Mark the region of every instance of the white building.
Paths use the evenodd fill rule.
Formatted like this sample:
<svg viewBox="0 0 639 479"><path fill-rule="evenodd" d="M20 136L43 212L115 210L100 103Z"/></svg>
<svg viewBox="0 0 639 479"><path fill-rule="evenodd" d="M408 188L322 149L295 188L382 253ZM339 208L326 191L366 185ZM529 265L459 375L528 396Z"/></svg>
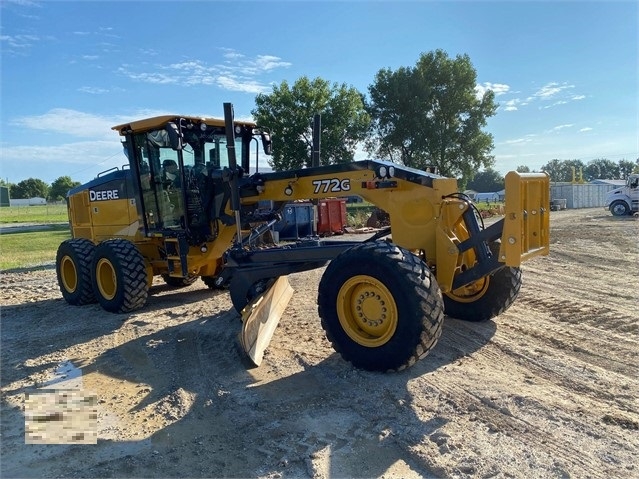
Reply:
<svg viewBox="0 0 639 479"><path fill-rule="evenodd" d="M24 206L43 205L47 205L46 199L41 197L32 197L34 198L22 199L16 199L10 198L10 206Z"/></svg>

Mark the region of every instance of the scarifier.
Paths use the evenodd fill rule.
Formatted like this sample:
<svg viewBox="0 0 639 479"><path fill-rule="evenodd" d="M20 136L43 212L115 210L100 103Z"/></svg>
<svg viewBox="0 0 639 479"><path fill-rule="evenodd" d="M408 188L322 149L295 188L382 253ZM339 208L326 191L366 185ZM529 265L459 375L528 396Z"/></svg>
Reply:
<svg viewBox="0 0 639 479"><path fill-rule="evenodd" d="M234 120L232 104L224 103L224 119L169 115L135 121L113 127L122 137L128 165L108 171L69 192L67 197L72 238L59 245L56 268L62 296L73 306L97 301L107 311L124 314L145 306L154 276L161 276L170 287L188 286L200 278L211 289L228 289L233 306L242 316L241 344L257 365L293 292L286 278L290 274L325 267L318 289L318 311L326 336L343 358L359 368L378 371L401 370L428 354L441 334L444 315L470 321L486 321L502 313L515 301L521 286L521 262L549 252L549 178L544 174L506 174L505 218L485 228L471 201L457 190L456 180L381 160L370 160L285 171L248 173L251 159L261 151L271 155L272 145L268 131L251 122ZM297 200L312 200L357 195L388 213L391 224L362 241L343 241L310 237L277 244L266 239L285 204Z"/></svg>

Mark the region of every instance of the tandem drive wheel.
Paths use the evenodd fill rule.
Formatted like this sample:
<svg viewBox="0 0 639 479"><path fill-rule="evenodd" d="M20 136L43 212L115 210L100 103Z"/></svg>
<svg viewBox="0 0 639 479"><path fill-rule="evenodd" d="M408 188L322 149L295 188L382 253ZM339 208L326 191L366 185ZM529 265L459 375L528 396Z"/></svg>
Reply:
<svg viewBox="0 0 639 479"><path fill-rule="evenodd" d="M91 268L95 247L93 243L87 239L78 238L63 241L58 248L56 258L56 273L59 286L64 299L71 305L82 305L95 302L91 281Z"/></svg>
<svg viewBox="0 0 639 479"><path fill-rule="evenodd" d="M399 370L412 365L432 349L440 336L444 317L442 296L439 287L426 264L410 252L385 241L358 244L331 260L323 275L319 286L318 307L323 329L336 351L358 368L375 371Z"/></svg>
<svg viewBox="0 0 639 479"><path fill-rule="evenodd" d="M96 247L92 267L92 276L94 293L102 307L109 312L118 313L125 313L141 308L146 302L148 295L147 275L143 257L134 245L129 241L122 239L111 239L101 243Z"/></svg>
<svg viewBox="0 0 639 479"><path fill-rule="evenodd" d="M167 274L163 274L162 278L167 285L171 287L177 288L181 288L186 287L194 283L198 280L199 276L195 275L189 275L186 277L173 277Z"/></svg>

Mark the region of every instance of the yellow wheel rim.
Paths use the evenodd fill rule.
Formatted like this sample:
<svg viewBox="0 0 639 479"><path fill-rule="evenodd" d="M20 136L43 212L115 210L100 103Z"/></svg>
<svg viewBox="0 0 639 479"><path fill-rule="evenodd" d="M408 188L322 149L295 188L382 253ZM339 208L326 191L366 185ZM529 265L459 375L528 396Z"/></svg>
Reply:
<svg viewBox="0 0 639 479"><path fill-rule="evenodd" d="M483 297L487 290L491 279L488 276L445 294L457 302L466 303L472 303Z"/></svg>
<svg viewBox="0 0 639 479"><path fill-rule="evenodd" d="M109 260L102 258L97 262L96 269L96 280L99 291L102 297L107 300L112 300L115 296L117 289L117 281L114 268L112 264Z"/></svg>
<svg viewBox="0 0 639 479"><path fill-rule="evenodd" d="M352 277L343 284L339 291L337 299L337 311L340 324L348 336L357 343L366 347L380 347L389 341L395 333L398 322L398 313L396 304L392 294L385 285L375 278L364 275L359 275Z"/></svg>
<svg viewBox="0 0 639 479"><path fill-rule="evenodd" d="M72 258L68 256L64 256L60 261L60 265L61 279L64 287L67 292L72 293L76 290L78 283L78 274L76 269L75 264Z"/></svg>

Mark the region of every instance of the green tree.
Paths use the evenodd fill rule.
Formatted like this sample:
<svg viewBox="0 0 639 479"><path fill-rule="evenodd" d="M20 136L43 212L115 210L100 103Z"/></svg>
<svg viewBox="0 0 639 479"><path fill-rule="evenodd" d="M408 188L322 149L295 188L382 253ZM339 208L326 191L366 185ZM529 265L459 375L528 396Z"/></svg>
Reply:
<svg viewBox="0 0 639 479"><path fill-rule="evenodd" d="M495 192L504 189L504 179L500 173L489 167L482 171L478 172L468 184L468 188L480 192Z"/></svg>
<svg viewBox="0 0 639 479"><path fill-rule="evenodd" d="M592 160L584 167L584 180L589 181L596 179L617 179L621 178L618 164L608 159L601 158Z"/></svg>
<svg viewBox="0 0 639 479"><path fill-rule="evenodd" d="M635 162L629 161L624 159L619 161L618 165L619 169L620 179L626 179L637 168L639 168L639 159Z"/></svg>
<svg viewBox="0 0 639 479"><path fill-rule="evenodd" d="M11 197L17 199L38 197L47 198L49 187L45 182L39 179L29 178L18 183L11 190Z"/></svg>
<svg viewBox="0 0 639 479"><path fill-rule="evenodd" d="M68 191L73 188L80 185L80 182L74 181L68 176L61 176L52 183L50 187L48 196L50 200L57 201L65 198Z"/></svg>
<svg viewBox="0 0 639 479"><path fill-rule="evenodd" d="M517 167L516 171L520 173L530 173L530 169L529 167L524 165L521 165Z"/></svg>
<svg viewBox="0 0 639 479"><path fill-rule="evenodd" d="M567 182L578 181L581 173L584 169L585 166L581 160L562 160L554 159L542 166L540 170L549 174L551 182Z"/></svg>
<svg viewBox="0 0 639 479"><path fill-rule="evenodd" d="M492 135L482 131L488 118L494 115L497 108L492 91L488 90L479 99L476 92L477 76L468 55L458 56L452 60L442 49L420 55L415 67L402 67L395 71L383 69L377 73L373 84L369 86L370 102L368 109L373 120L371 136L367 144L367 151L409 166L422 169L434 165L443 176L469 178L480 168L493 166L494 158L491 154L493 143Z"/></svg>
<svg viewBox="0 0 639 479"><path fill-rule="evenodd" d="M315 114L321 114L321 165L352 162L357 144L365 139L370 123L370 118L366 112L363 97L356 89L335 83L331 86L328 81L318 78L311 81L306 77L301 77L291 87L286 81L274 86L271 94L259 94L256 98L256 108L251 112L257 124L270 129L273 143L273 155L269 163L276 170L298 169L312 164L312 121Z"/></svg>

